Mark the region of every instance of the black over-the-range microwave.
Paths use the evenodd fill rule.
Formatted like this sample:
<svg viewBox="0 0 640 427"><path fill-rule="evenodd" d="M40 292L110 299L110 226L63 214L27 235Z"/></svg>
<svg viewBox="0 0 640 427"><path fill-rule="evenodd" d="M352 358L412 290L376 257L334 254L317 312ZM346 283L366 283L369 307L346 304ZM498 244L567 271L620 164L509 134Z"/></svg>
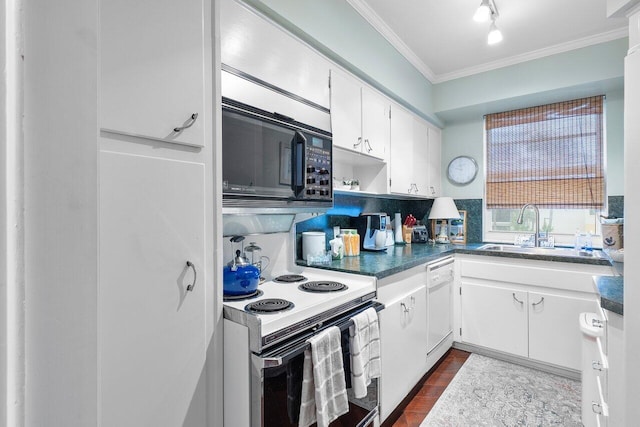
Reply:
<svg viewBox="0 0 640 427"><path fill-rule="evenodd" d="M249 208L317 210L325 210L333 206L332 175L332 140L329 110L238 71L223 68L222 91L222 150L223 208Z"/></svg>

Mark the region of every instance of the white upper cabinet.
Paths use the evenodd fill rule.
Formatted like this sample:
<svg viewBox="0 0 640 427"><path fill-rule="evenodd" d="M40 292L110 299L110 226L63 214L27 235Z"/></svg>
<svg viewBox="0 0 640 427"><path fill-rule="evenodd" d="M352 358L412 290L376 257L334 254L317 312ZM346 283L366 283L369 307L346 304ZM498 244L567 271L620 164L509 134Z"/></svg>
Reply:
<svg viewBox="0 0 640 427"><path fill-rule="evenodd" d="M390 102L384 97L363 85L362 90L362 152L381 159L386 159L388 155L390 136Z"/></svg>
<svg viewBox="0 0 640 427"><path fill-rule="evenodd" d="M149 0L130 1L122 0L104 0L100 6L100 82L101 88L100 127L104 130L121 134L137 136L193 146L205 145L203 116L206 94L204 81L205 59L205 40L203 15L204 5L203 0L184 0L177 2L163 2L160 8L156 2Z"/></svg>
<svg viewBox="0 0 640 427"><path fill-rule="evenodd" d="M392 104L391 123L390 158L390 193L428 197L434 197L438 194L440 186L439 176L440 172L440 131L396 104Z"/></svg>
<svg viewBox="0 0 640 427"><path fill-rule="evenodd" d="M331 72L331 119L333 139L333 145L339 147L351 150L361 151L362 122L361 99L361 88L356 80L334 69Z"/></svg>
<svg viewBox="0 0 640 427"><path fill-rule="evenodd" d="M221 23L221 60L223 64L245 73L325 108L329 108L330 103L329 86L329 61L300 40L296 38L282 28L234 0L223 0L220 5Z"/></svg>
<svg viewBox="0 0 640 427"><path fill-rule="evenodd" d="M426 189L428 197L438 197L442 195L441 191L442 187L441 146L441 130L433 125L428 125L428 143L427 162L425 166L428 176L427 187Z"/></svg>
<svg viewBox="0 0 640 427"><path fill-rule="evenodd" d="M392 105L390 153L390 192L401 194L411 194L414 173L418 172L414 170L414 140L413 136L414 128L414 119L412 115L405 110Z"/></svg>
<svg viewBox="0 0 640 427"><path fill-rule="evenodd" d="M331 69L331 112L333 143L335 147L340 147L358 153L364 154L383 161L387 159L390 135L390 125L389 114L390 104L385 97L364 86L357 79L335 69Z"/></svg>
<svg viewBox="0 0 640 427"><path fill-rule="evenodd" d="M414 168L415 173L413 178L412 187L413 194L428 197L435 197L435 191L432 185L431 176L435 173L439 174L439 170L434 172L432 162L433 164L432 154L430 150L430 135L431 127L425 121L414 116L413 121L413 132L414 144L413 148ZM439 162L439 152L438 154L438 164Z"/></svg>

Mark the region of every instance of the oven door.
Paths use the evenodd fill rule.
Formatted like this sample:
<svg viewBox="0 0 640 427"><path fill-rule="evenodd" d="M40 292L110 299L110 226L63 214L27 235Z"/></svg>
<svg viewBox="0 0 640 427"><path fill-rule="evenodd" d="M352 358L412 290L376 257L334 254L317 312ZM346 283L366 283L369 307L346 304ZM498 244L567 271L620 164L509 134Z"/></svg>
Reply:
<svg viewBox="0 0 640 427"><path fill-rule="evenodd" d="M251 379L252 411L251 424L255 427L293 427L298 426L302 384L304 352L308 345L306 340L316 332L311 332L259 355L252 353L252 374ZM385 307L381 303L372 302L349 313L339 319L327 323L322 327L336 326L340 328L342 335L342 344L343 360L349 405L349 411L331 423L331 427L358 427L373 426L378 414L378 379L373 379L368 387L366 397L356 399L351 388L349 342L348 328L351 324L350 317L372 306L378 311Z"/></svg>

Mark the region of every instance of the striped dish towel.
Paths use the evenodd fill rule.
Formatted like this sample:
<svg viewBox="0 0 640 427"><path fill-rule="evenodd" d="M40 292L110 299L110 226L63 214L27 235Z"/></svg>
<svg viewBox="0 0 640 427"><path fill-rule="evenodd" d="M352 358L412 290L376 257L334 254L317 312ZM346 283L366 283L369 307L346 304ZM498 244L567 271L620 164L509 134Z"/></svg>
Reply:
<svg viewBox="0 0 640 427"><path fill-rule="evenodd" d="M339 328L332 326L309 339L310 349L305 350L303 368L303 377L299 427L307 427L317 421L318 427L326 427L331 422L349 411L342 356L341 335Z"/></svg>
<svg viewBox="0 0 640 427"><path fill-rule="evenodd" d="M380 352L380 340L378 318L377 312L372 307L351 318L353 324L349 329L350 339L351 369L352 389L356 398L361 398L367 395L367 388L370 383L372 378L379 378L381 373Z"/></svg>

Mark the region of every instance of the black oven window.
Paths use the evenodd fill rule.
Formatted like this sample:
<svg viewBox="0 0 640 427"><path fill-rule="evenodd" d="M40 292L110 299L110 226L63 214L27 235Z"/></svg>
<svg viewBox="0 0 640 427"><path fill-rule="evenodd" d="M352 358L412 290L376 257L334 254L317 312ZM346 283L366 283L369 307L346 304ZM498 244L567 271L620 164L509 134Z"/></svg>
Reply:
<svg viewBox="0 0 640 427"><path fill-rule="evenodd" d="M301 397L304 354L298 354L282 366L264 369L263 410L263 427L293 427L298 425ZM349 411L330 424L331 427L354 427L360 424L377 405L377 379L373 379L368 389L368 395L361 399L355 399L350 390L350 358L348 342L348 330L344 330L342 337L343 359L345 370L345 381L348 389L349 399Z"/></svg>

